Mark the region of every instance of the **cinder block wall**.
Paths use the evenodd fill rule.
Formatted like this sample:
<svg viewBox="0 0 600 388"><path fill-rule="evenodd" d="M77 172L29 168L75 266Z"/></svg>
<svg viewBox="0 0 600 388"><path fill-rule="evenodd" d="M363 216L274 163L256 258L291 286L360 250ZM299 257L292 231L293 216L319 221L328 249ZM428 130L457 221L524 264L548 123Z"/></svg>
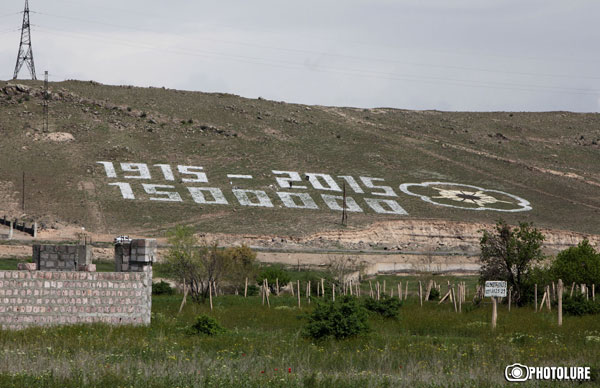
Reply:
<svg viewBox="0 0 600 388"><path fill-rule="evenodd" d="M157 247L157 241L154 239L135 239L128 243L115 245L115 268L116 272L128 271L133 272L143 271L146 266L151 266L154 261Z"/></svg>
<svg viewBox="0 0 600 388"><path fill-rule="evenodd" d="M31 326L102 322L114 324L150 325L151 309L152 267L147 265L142 272L99 273L81 272L17 271L0 271L0 324L3 329L19 329Z"/></svg>
<svg viewBox="0 0 600 388"><path fill-rule="evenodd" d="M92 247L88 245L33 245L33 262L36 262L38 270L65 271L76 271L78 266L88 264L92 264Z"/></svg>

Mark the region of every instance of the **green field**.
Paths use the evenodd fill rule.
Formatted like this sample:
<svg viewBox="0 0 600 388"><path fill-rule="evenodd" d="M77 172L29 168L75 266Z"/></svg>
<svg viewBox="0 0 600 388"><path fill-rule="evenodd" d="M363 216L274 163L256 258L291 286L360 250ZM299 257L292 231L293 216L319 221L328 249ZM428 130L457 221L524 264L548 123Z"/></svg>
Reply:
<svg viewBox="0 0 600 388"><path fill-rule="evenodd" d="M19 216L23 171L26 175L26 215L46 226L77 225L94 232L160 235L168 228L182 223L193 225L202 233L269 234L297 236L341 228L339 211L329 210L319 196L324 192L303 181L320 210L286 208L275 192L284 190L277 185L273 170L331 174L341 186L341 175L383 178L398 196L393 198L408 212L408 216L376 213L364 203L364 198L380 198L363 184L364 194L351 192L365 212L350 214L349 227L361 227L377 222L412 218L494 223L501 215L509 222L534 221L537 226L600 234L597 221L600 210L599 115L562 112L532 113L489 112L485 113L338 108L246 99L232 95L181 91L158 88L132 88L77 81L50 83L50 131L71 134L75 140L59 143L42 132L41 82L23 81L34 89L12 95L0 93L0 192L1 210ZM474 211L433 205L399 191L399 184L429 181L453 182L506 192L529 200L533 209L525 212ZM202 166L208 177L207 186L221 188L229 205L196 205L175 166L180 165ZM265 191L273 202L274 208L241 206L231 192L232 186ZM184 201L167 203L150 200L141 183L173 185ZM146 163L152 171L151 180L125 179L120 162ZM124 200L117 187L108 185L117 181L130 183L136 199ZM156 164L167 164L174 170L175 180L166 182ZM114 162L118 178L109 178L98 161ZM252 181L227 179L229 173L253 175ZM457 201L439 199L453 205ZM502 202L510 199L498 194ZM510 205L499 201L498 207ZM0 89L8 84L0 81Z"/></svg>
<svg viewBox="0 0 600 388"><path fill-rule="evenodd" d="M533 366L592 366L595 381L581 386L598 385L600 363L600 323L596 317L565 317L563 327L556 326L556 312L535 313L531 308L513 308L509 314L505 305L499 305L498 328L493 332L490 327L491 307L488 302L477 309L464 304L462 313L455 313L452 304L431 302L420 307L416 296L416 278L385 277L388 284L409 280L411 297L402 305L398 319L386 319L373 315L369 319L371 333L350 339L314 341L303 337L301 333L315 300L309 306L305 297L299 310L296 298L289 296L270 296L271 308L262 305L260 297L220 296L214 299L214 310L210 311L208 304L187 303L181 315L177 314L182 295L154 296L151 327L113 327L102 325L33 328L16 332L0 331L0 386L7 387L223 387L497 387L505 386L504 367L515 362ZM211 337L188 334L187 329L201 312L213 316L228 330L224 333ZM472 292L476 278L466 278ZM440 283L463 279L435 278ZM363 283L363 292L368 291L368 283ZM555 382L539 386L556 386Z"/></svg>

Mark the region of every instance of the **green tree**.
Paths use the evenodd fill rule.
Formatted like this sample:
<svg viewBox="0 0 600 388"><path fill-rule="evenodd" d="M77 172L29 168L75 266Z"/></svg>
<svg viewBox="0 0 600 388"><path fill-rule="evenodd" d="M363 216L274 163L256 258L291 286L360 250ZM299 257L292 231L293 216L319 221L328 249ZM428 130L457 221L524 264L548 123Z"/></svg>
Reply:
<svg viewBox="0 0 600 388"><path fill-rule="evenodd" d="M600 254L590 245L588 240L584 240L575 247L571 247L560 252L551 266L550 271L553 280L562 279L565 284L571 284L574 282L577 284L585 284L589 285L596 284L600 284Z"/></svg>
<svg viewBox="0 0 600 388"><path fill-rule="evenodd" d="M223 254L228 262L226 276L226 280L238 290L245 285L245 278L252 279L256 276L257 268L256 254L252 249L245 245L237 247L231 247L224 250Z"/></svg>
<svg viewBox="0 0 600 388"><path fill-rule="evenodd" d="M275 292L276 282L279 282L280 287L287 285L291 280L291 276L289 272L283 268L283 266L279 264L275 264L261 269L260 273L257 277L257 280L261 285L263 281L266 278L271 292Z"/></svg>
<svg viewBox="0 0 600 388"><path fill-rule="evenodd" d="M255 253L249 248L244 246L235 248L219 249L216 242L212 244L200 243L196 237L192 228L184 226L178 226L166 233L170 246L165 259L168 272L173 279L184 283L193 299L208 298L209 285L214 285L218 287L223 283L238 285L247 276L252 276L256 257Z"/></svg>
<svg viewBox="0 0 600 388"><path fill-rule="evenodd" d="M198 280L201 276L202 268L198 250L195 246L199 243L191 227L183 226L179 226L167 232L167 240L170 246L165 258L165 263L170 277L177 281L183 282L188 288L192 297L198 296L201 292Z"/></svg>
<svg viewBox="0 0 600 388"><path fill-rule="evenodd" d="M529 275L534 264L544 259L541 249L544 236L530 223L520 223L518 227L513 228L500 219L492 232L485 230L480 241L481 252L480 257L481 261L480 278L481 283L487 280L504 280L513 290L512 295L514 303L521 304L525 302L524 294Z"/></svg>

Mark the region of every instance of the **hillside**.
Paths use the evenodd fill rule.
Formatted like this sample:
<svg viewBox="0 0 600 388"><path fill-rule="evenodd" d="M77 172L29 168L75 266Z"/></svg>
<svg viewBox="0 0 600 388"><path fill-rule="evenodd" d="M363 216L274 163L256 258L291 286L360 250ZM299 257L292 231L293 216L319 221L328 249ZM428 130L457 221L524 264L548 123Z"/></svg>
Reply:
<svg viewBox="0 0 600 388"><path fill-rule="evenodd" d="M71 81L50 84L49 133L42 132L42 82L19 81L19 85L0 81L0 215L38 220L46 230L65 226L82 227L95 233L162 235L167 228L183 223L194 225L201 233L268 235L300 237L326 231L366 228L374 223L414 220L459 221L463 223L492 223L500 217L510 222L532 221L540 227L600 235L600 115L563 112L534 113L410 111L384 108L362 109L299 105L261 99L253 100L231 95L121 86L107 86L92 82ZM341 191L345 182L349 209L348 226L341 226ZM22 173L25 172L25 212L21 210Z"/></svg>

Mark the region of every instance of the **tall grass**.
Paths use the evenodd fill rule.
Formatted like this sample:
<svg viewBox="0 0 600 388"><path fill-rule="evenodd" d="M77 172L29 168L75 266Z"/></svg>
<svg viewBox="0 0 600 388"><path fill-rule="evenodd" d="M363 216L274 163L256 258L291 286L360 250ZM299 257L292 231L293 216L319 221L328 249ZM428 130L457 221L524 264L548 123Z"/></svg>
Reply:
<svg viewBox="0 0 600 388"><path fill-rule="evenodd" d="M340 387L423 386L488 387L504 385L504 367L515 362L533 366L593 366L597 372L600 362L600 323L596 317L565 317L563 327L557 327L555 313L535 313L531 308L513 308L510 313L500 304L497 330L490 330L491 305L487 304L458 315L450 304L425 303L421 308L415 297L403 303L398 319L385 319L374 315L370 317L371 333L342 341L330 339L319 341L303 338L301 332L311 307L303 296L302 308L297 309L297 298L289 296L271 297L271 308L262 305L259 297L220 296L214 299L214 311L205 304L188 303L181 314L177 314L182 296L154 296L152 324L148 327L85 325L28 329L14 332L0 331L0 387L105 387L211 387ZM214 317L227 329L226 333L211 337L189 334L188 328L198 314L207 314Z"/></svg>

